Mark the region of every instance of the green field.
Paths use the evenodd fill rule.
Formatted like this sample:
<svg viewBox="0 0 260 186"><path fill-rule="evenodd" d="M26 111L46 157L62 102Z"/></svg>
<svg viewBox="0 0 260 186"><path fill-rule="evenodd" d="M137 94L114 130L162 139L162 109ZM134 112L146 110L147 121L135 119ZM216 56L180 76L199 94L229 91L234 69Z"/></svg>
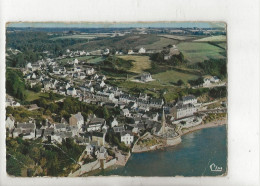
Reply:
<svg viewBox="0 0 260 186"><path fill-rule="evenodd" d="M161 35L157 35L165 38L166 38L178 40L182 41L192 39L196 37L190 36L185 36L175 35L163 34Z"/></svg>
<svg viewBox="0 0 260 186"><path fill-rule="evenodd" d="M179 43L179 41L172 39L162 37L156 36L160 38L159 41L156 41L150 44L148 44L140 46L140 45L135 48L138 48L143 47L147 49L156 50L162 50L164 46L165 47L169 45L175 45Z"/></svg>
<svg viewBox="0 0 260 186"><path fill-rule="evenodd" d="M33 101L42 97L47 98L49 97L48 93L46 93L38 92L38 93L28 90L25 91L27 95L26 101L30 101L29 102Z"/></svg>
<svg viewBox="0 0 260 186"><path fill-rule="evenodd" d="M220 36L213 36L202 38L203 39L193 40L196 42L226 42L227 39L226 36L222 35L218 35Z"/></svg>
<svg viewBox="0 0 260 186"><path fill-rule="evenodd" d="M88 60L87 59L87 63L92 64L97 64L104 60L104 58L100 56L101 57L93 57L92 55L92 58Z"/></svg>
<svg viewBox="0 0 260 186"><path fill-rule="evenodd" d="M132 60L133 68L132 66L130 70L127 70L134 73L141 73L145 70L151 68L151 61L149 60L149 56L142 56L130 55L126 55L124 56L117 56L120 58L126 60Z"/></svg>
<svg viewBox="0 0 260 186"><path fill-rule="evenodd" d="M65 62L72 61L76 59L78 59L80 61L88 60L94 57L92 56L79 56L81 57L76 57L66 58L58 60L58 62L63 62L61 63Z"/></svg>
<svg viewBox="0 0 260 186"><path fill-rule="evenodd" d="M108 37L111 35L105 34L77 34L75 35L68 35L62 36L51 38L51 40L66 39L94 39L100 37Z"/></svg>
<svg viewBox="0 0 260 186"><path fill-rule="evenodd" d="M203 62L203 61L211 58L215 58L215 59L219 58L223 58L224 56L220 54L220 52L224 52L224 50L216 46L212 45L208 43L192 42L183 42L179 44L178 43L177 47L183 54L184 55L186 60L193 63L198 62Z"/></svg>
<svg viewBox="0 0 260 186"><path fill-rule="evenodd" d="M198 76L196 75L185 73L179 72L174 70L170 70L168 71L152 75L152 78L157 80L149 83L150 84L157 84L168 85L172 85L173 83L177 83L177 81L181 79L182 80L183 80L186 84L188 80L193 80L198 78Z"/></svg>

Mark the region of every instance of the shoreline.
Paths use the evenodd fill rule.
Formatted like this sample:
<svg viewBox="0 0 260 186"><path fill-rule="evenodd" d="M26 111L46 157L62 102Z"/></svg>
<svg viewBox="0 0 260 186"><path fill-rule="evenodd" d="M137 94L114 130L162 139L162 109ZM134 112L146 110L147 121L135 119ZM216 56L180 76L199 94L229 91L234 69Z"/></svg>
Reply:
<svg viewBox="0 0 260 186"><path fill-rule="evenodd" d="M220 126L225 125L227 124L227 120L226 118L221 120L215 121L214 121L204 124L200 124L196 126L185 129L182 129L180 134L179 137L180 138L182 136L195 131L207 128L211 128ZM179 142L173 145L168 145L158 144L155 148L142 150L134 152L131 153L134 153L139 153L150 152L158 150L167 149L165 148L173 147L181 143L181 141L179 141ZM111 168L116 167L125 166L131 156L131 154L130 152L128 155L124 156L124 160L122 162L122 160L118 162L111 166L109 167ZM87 174L92 172L95 170L87 172L86 172L79 175L79 177L81 177L85 174ZM71 176L74 177L76 176Z"/></svg>
<svg viewBox="0 0 260 186"><path fill-rule="evenodd" d="M227 125L227 119L222 119L224 120L213 121L208 123L202 124L200 124L196 126L185 129L183 129L181 134L180 135L182 136L189 133L199 130L206 128L208 128L217 127L223 125Z"/></svg>
<svg viewBox="0 0 260 186"><path fill-rule="evenodd" d="M206 128L211 128L220 126L228 124L227 123L227 119L221 119L223 120L213 121L209 122L205 124L200 124L196 126L184 129L182 129L180 134L179 136L181 139L181 136L185 135L192 132ZM156 146L156 147L152 149L149 149L139 150L131 153L140 153L149 152L157 150L160 150L165 148L172 147L181 143L181 141L173 145L168 145L158 144L158 146Z"/></svg>

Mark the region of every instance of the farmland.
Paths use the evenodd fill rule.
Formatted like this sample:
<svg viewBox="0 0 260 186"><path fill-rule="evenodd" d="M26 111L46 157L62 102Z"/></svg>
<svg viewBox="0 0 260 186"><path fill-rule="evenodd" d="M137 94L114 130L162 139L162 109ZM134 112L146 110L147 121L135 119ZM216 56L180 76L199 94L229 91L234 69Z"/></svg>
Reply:
<svg viewBox="0 0 260 186"><path fill-rule="evenodd" d="M51 38L51 40L66 39L94 39L100 37L111 37L107 34L78 34L74 35L66 35L57 37Z"/></svg>
<svg viewBox="0 0 260 186"><path fill-rule="evenodd" d="M179 43L179 41L172 39L161 37L156 37L160 39L159 40L154 42L150 44L142 45L137 46L136 48L144 47L145 48L149 50L149 49L152 50L160 50L164 47L168 46L169 45L175 45Z"/></svg>
<svg viewBox="0 0 260 186"><path fill-rule="evenodd" d="M193 80L198 78L198 76L196 75L185 73L179 72L174 70L170 70L168 71L156 74L155 73L152 77L159 83L163 85L172 85L173 83L177 83L177 81L181 79L182 80L183 80L186 84L188 80ZM157 83L155 82L150 82L150 84L152 84Z"/></svg>
<svg viewBox="0 0 260 186"><path fill-rule="evenodd" d="M119 56L119 58L126 60L130 60L134 62L132 62L133 66L129 71L131 72L138 73L142 73L144 69L145 70L151 68L151 61L150 61L148 56L140 56L130 55L127 55L123 56Z"/></svg>
<svg viewBox="0 0 260 186"><path fill-rule="evenodd" d="M224 56L219 53L224 52L224 50L216 46L212 45L208 43L192 42L183 42L177 45L177 46L180 51L184 54L186 60L187 60L192 63L201 62L202 62L205 60L212 58L218 59L219 58L224 58Z"/></svg>
<svg viewBox="0 0 260 186"><path fill-rule="evenodd" d="M202 38L203 39L193 40L196 42L226 42L226 38L227 40L226 36L222 35L218 35L220 36L213 36Z"/></svg>
<svg viewBox="0 0 260 186"><path fill-rule="evenodd" d="M192 36L188 36L174 35L170 35L165 34L161 35L158 35L158 36L171 39L178 40L182 41L191 39L195 38Z"/></svg>

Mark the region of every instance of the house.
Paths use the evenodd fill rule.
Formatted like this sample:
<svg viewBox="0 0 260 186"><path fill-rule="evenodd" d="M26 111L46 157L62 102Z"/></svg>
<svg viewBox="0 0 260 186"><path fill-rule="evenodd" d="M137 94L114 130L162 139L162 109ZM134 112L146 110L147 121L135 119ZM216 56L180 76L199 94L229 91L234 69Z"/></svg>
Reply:
<svg viewBox="0 0 260 186"><path fill-rule="evenodd" d="M20 129L21 130L21 134L23 134L23 139L30 139L35 138L35 131L36 127L35 123L32 123L31 121L28 123L18 123L17 125L17 129Z"/></svg>
<svg viewBox="0 0 260 186"><path fill-rule="evenodd" d="M120 133L124 131L125 131L124 124L123 126L119 126L113 127L113 131L116 133Z"/></svg>
<svg viewBox="0 0 260 186"><path fill-rule="evenodd" d="M15 128L13 131L13 138L15 138L19 136L22 132L23 131L19 128Z"/></svg>
<svg viewBox="0 0 260 186"><path fill-rule="evenodd" d="M93 131L100 131L102 126L105 125L106 125L106 123L105 119L101 118L93 118L87 125L87 130L88 132Z"/></svg>
<svg viewBox="0 0 260 186"><path fill-rule="evenodd" d="M97 142L98 146L106 145L105 144L105 140L106 132L93 132L92 135L92 141L93 141Z"/></svg>
<svg viewBox="0 0 260 186"><path fill-rule="evenodd" d="M134 54L133 50L128 50L128 55Z"/></svg>
<svg viewBox="0 0 260 186"><path fill-rule="evenodd" d="M118 126L118 122L114 116L112 123L111 121L111 128L116 127L114 126Z"/></svg>
<svg viewBox="0 0 260 186"><path fill-rule="evenodd" d="M151 100L150 98L150 105L149 103L150 107L157 108L161 108L164 103L163 99L156 99L152 98Z"/></svg>
<svg viewBox="0 0 260 186"><path fill-rule="evenodd" d="M96 156L98 160L105 160L108 156L107 150L102 146L100 148L99 147L95 153Z"/></svg>
<svg viewBox="0 0 260 186"><path fill-rule="evenodd" d="M136 98L131 96L127 94L121 94L119 97L119 101L124 103L135 102L136 100Z"/></svg>
<svg viewBox="0 0 260 186"><path fill-rule="evenodd" d="M106 48L103 53L103 55L108 55L110 52L108 48Z"/></svg>
<svg viewBox="0 0 260 186"><path fill-rule="evenodd" d="M146 101L148 98L147 94L143 93L140 93L139 95L139 99L142 100Z"/></svg>
<svg viewBox="0 0 260 186"><path fill-rule="evenodd" d="M211 84L210 79L208 78L204 78L204 83L201 85L204 87L210 86Z"/></svg>
<svg viewBox="0 0 260 186"><path fill-rule="evenodd" d="M197 112L197 108L192 104L179 104L175 106L171 109L170 113L171 111L172 116L176 119L178 119L186 117L191 116L196 112Z"/></svg>
<svg viewBox="0 0 260 186"><path fill-rule="evenodd" d="M79 113L72 115L69 119L69 125L73 126L77 126L79 130L80 128L81 130L81 128L84 123L84 119L82 115L81 116L81 112L77 112Z"/></svg>
<svg viewBox="0 0 260 186"><path fill-rule="evenodd" d="M218 83L220 80L218 77L214 76L210 78L210 82L213 83Z"/></svg>
<svg viewBox="0 0 260 186"><path fill-rule="evenodd" d="M65 132L66 130L66 125L62 123L57 123L59 124L55 124L54 127L55 132L63 132L61 131Z"/></svg>
<svg viewBox="0 0 260 186"><path fill-rule="evenodd" d="M140 77L141 81L146 82L153 81L152 77L150 73L143 73Z"/></svg>
<svg viewBox="0 0 260 186"><path fill-rule="evenodd" d="M133 143L134 139L134 137L131 132L125 132L127 131L123 132L120 134L121 138L121 142L123 142L127 145L131 145Z"/></svg>
<svg viewBox="0 0 260 186"><path fill-rule="evenodd" d="M140 48L138 52L139 54L143 54L147 52L146 51L145 48L141 47L143 48Z"/></svg>
<svg viewBox="0 0 260 186"><path fill-rule="evenodd" d="M193 95L189 95L187 96L183 96L182 99L182 104L196 104L197 102L197 98Z"/></svg>
<svg viewBox="0 0 260 186"><path fill-rule="evenodd" d="M128 109L122 109L121 113L120 111L121 115L122 115L126 117L130 117L131 115Z"/></svg>
<svg viewBox="0 0 260 186"><path fill-rule="evenodd" d="M54 134L54 128L53 127L49 127L45 129L43 133L43 140L48 140L49 137L51 140L51 138Z"/></svg>
<svg viewBox="0 0 260 186"><path fill-rule="evenodd" d="M6 128L10 130L14 129L16 127L14 125L15 121L14 117L10 115L11 116L8 116L5 122Z"/></svg>
<svg viewBox="0 0 260 186"><path fill-rule="evenodd" d="M95 96L98 101L106 101L104 102L109 101L113 101L114 97L114 94L112 93L110 93L98 91Z"/></svg>
<svg viewBox="0 0 260 186"><path fill-rule="evenodd" d="M86 75L93 75L95 72L94 68L86 68L85 72L86 70Z"/></svg>
<svg viewBox="0 0 260 186"><path fill-rule="evenodd" d="M76 89L73 87L69 87L67 90L67 95L76 96L77 94Z"/></svg>
<svg viewBox="0 0 260 186"><path fill-rule="evenodd" d="M36 129L35 133L36 137L37 138L42 137L43 131L43 129Z"/></svg>
<svg viewBox="0 0 260 186"><path fill-rule="evenodd" d="M92 155L94 151L94 147L91 145L89 144L87 145L85 150L87 155Z"/></svg>
<svg viewBox="0 0 260 186"><path fill-rule="evenodd" d="M26 66L27 69L32 69L32 64L31 63L27 63Z"/></svg>

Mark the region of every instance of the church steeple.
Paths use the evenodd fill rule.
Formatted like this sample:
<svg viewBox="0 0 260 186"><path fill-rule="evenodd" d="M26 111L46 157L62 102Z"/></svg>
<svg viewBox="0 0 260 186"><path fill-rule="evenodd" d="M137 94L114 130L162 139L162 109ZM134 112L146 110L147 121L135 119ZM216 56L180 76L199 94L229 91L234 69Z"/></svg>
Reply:
<svg viewBox="0 0 260 186"><path fill-rule="evenodd" d="M165 116L164 109L163 109L161 122L162 128L162 134L165 134L166 130L165 129L165 125L166 121L165 120Z"/></svg>

